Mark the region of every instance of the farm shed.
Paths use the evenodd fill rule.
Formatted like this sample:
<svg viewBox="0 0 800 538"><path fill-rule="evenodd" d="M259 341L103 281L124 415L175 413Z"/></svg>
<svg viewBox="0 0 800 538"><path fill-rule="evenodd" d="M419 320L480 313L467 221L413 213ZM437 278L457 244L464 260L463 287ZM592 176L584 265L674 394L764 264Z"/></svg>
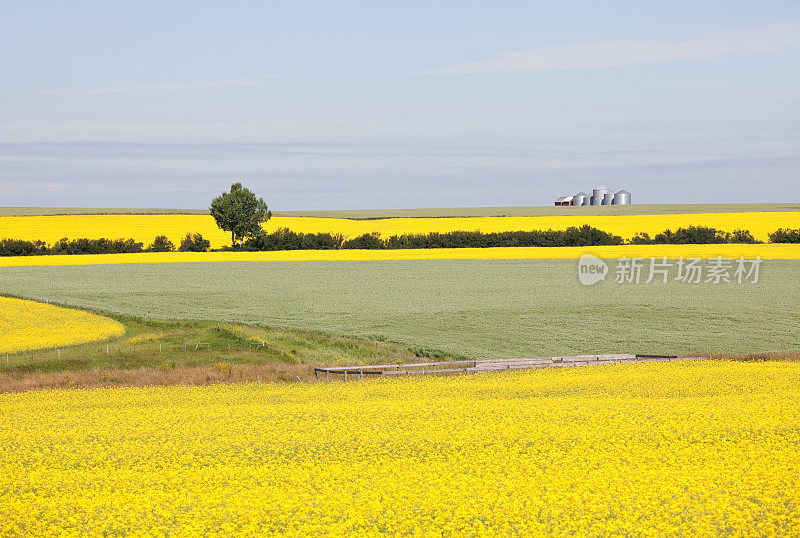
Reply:
<svg viewBox="0 0 800 538"><path fill-rule="evenodd" d="M573 205L573 197L569 196L564 196L566 197L561 197L555 200L555 206L568 206Z"/></svg>

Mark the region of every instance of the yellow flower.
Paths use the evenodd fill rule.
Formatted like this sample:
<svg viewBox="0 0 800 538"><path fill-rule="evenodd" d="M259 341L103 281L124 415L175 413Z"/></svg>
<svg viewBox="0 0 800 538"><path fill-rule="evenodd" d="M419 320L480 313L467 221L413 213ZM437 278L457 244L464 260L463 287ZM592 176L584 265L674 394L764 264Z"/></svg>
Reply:
<svg viewBox="0 0 800 538"><path fill-rule="evenodd" d="M269 232L282 228L304 233L338 233L348 238L378 231L383 237L406 234L425 234L433 232L470 231L494 232L507 231L558 229L587 224L627 239L640 232L646 232L652 236L666 229L691 226L708 226L729 232L739 229L749 230L757 240L767 241L767 234L781 228L800 228L800 212L742 212L738 213L715 213L642 215L495 217L411 218L396 218L369 220L360 220L308 217L272 217L264 227ZM173 215L75 215L0 217L0 238L31 240L41 240L52 243L62 238L132 238L148 246L157 235L165 235L177 246L186 233L200 232L216 249L230 243L230 234L218 228L210 215Z"/></svg>
<svg viewBox="0 0 800 538"><path fill-rule="evenodd" d="M320 535L677 535L800 535L800 363L704 361L614 365L465 376L286 385L254 384L35 392L0 396L0 535Z"/></svg>
<svg viewBox="0 0 800 538"><path fill-rule="evenodd" d="M14 298L0 297L0 353L11 353L30 350L68 346L120 336L125 332L121 323L106 317L78 310Z"/></svg>

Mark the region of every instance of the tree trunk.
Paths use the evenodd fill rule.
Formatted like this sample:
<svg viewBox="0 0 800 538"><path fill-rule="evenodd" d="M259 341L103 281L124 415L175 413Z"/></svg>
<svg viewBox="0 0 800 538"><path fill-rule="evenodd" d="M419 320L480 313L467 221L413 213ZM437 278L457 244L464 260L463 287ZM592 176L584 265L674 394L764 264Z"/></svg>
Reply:
<svg viewBox="0 0 800 538"><path fill-rule="evenodd" d="M234 231L231 232L232 236L232 247L234 247L236 246L235 239Z"/></svg>

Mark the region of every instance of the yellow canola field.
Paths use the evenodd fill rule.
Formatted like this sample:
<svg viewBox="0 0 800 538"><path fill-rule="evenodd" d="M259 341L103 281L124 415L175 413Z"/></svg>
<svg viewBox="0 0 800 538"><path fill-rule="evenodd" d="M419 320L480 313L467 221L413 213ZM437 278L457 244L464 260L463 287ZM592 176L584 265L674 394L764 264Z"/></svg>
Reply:
<svg viewBox="0 0 800 538"><path fill-rule="evenodd" d="M132 238L148 246L156 236L165 235L177 246L186 233L201 233L205 238L210 240L214 249L230 243L230 234L219 229L211 215L175 215L73 215L0 217L0 238L11 238L31 241L42 240L51 244L62 238L74 239L81 238L97 239L102 237L111 239Z"/></svg>
<svg viewBox="0 0 800 538"><path fill-rule="evenodd" d="M433 232L471 231L492 232L553 229L562 230L572 226L590 225L602 230L628 239L640 232L646 232L652 236L667 229L691 226L707 226L730 232L739 229L749 230L757 240L768 241L768 234L780 228L800 228L800 212L724 213L652 215L565 216L417 218L397 218L374 220L355 220L297 217L272 218L268 223L267 229L286 227L297 232L315 233L324 232L340 233L346 237L353 237L376 231L385 237L406 234L425 234Z"/></svg>
<svg viewBox="0 0 800 538"><path fill-rule="evenodd" d="M0 534L7 536L74 535L273 536L347 535L504 536L799 536L800 524L800 362L741 363L709 361L617 365L452 377L286 385L259 384L75 391L44 391L0 396Z"/></svg>
<svg viewBox="0 0 800 538"><path fill-rule="evenodd" d="M800 244L720 244L716 245L630 245L583 247L508 247L376 250L311 250L244 252L183 252L86 255L36 256L0 257L0 267L99 265L138 263L187 263L249 261L254 262L277 261L387 261L410 260L449 260L578 259L584 254L592 254L601 258L614 259L624 257L663 258L677 259L683 257L709 258L719 256L735 259L742 257L749 259L760 257L764 259L800 259Z"/></svg>
<svg viewBox="0 0 800 538"><path fill-rule="evenodd" d="M560 229L587 224L627 239L639 232L646 232L652 236L664 230L693 225L709 226L728 232L738 229L748 229L757 240L767 241L767 234L781 228L800 228L800 212L772 212L744 213L723 213L656 215L562 216L508 217L402 218L359 220L308 217L274 217L265 224L268 232L284 227L302 233L340 233L346 238L356 237L365 233L378 232L385 237L412 233L423 234L434 232L475 231L489 232L552 229ZM157 235L166 235L177 245L186 232L198 232L211 241L213 249L230 243L230 235L217 227L213 218L207 215L65 215L61 216L36 216L0 217L0 237L28 240L41 240L52 243L62 238L133 238L148 246Z"/></svg>
<svg viewBox="0 0 800 538"><path fill-rule="evenodd" d="M125 332L122 324L109 318L79 310L8 297L0 297L0 353L12 353L36 349L42 349L73 345L120 336Z"/></svg>

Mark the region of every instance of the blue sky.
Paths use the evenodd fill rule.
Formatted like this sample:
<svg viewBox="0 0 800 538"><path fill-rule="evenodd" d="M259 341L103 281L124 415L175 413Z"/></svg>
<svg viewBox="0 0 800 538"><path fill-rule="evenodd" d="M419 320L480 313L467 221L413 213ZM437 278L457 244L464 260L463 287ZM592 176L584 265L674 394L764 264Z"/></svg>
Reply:
<svg viewBox="0 0 800 538"><path fill-rule="evenodd" d="M703 202L800 201L800 1L693 1L681 2L278 2L13 2L3 7L0 49L0 206L23 205L125 207L206 207L210 198L236 180L243 180L275 209L311 209L550 204L555 197L603 185L631 190L635 202Z"/></svg>

